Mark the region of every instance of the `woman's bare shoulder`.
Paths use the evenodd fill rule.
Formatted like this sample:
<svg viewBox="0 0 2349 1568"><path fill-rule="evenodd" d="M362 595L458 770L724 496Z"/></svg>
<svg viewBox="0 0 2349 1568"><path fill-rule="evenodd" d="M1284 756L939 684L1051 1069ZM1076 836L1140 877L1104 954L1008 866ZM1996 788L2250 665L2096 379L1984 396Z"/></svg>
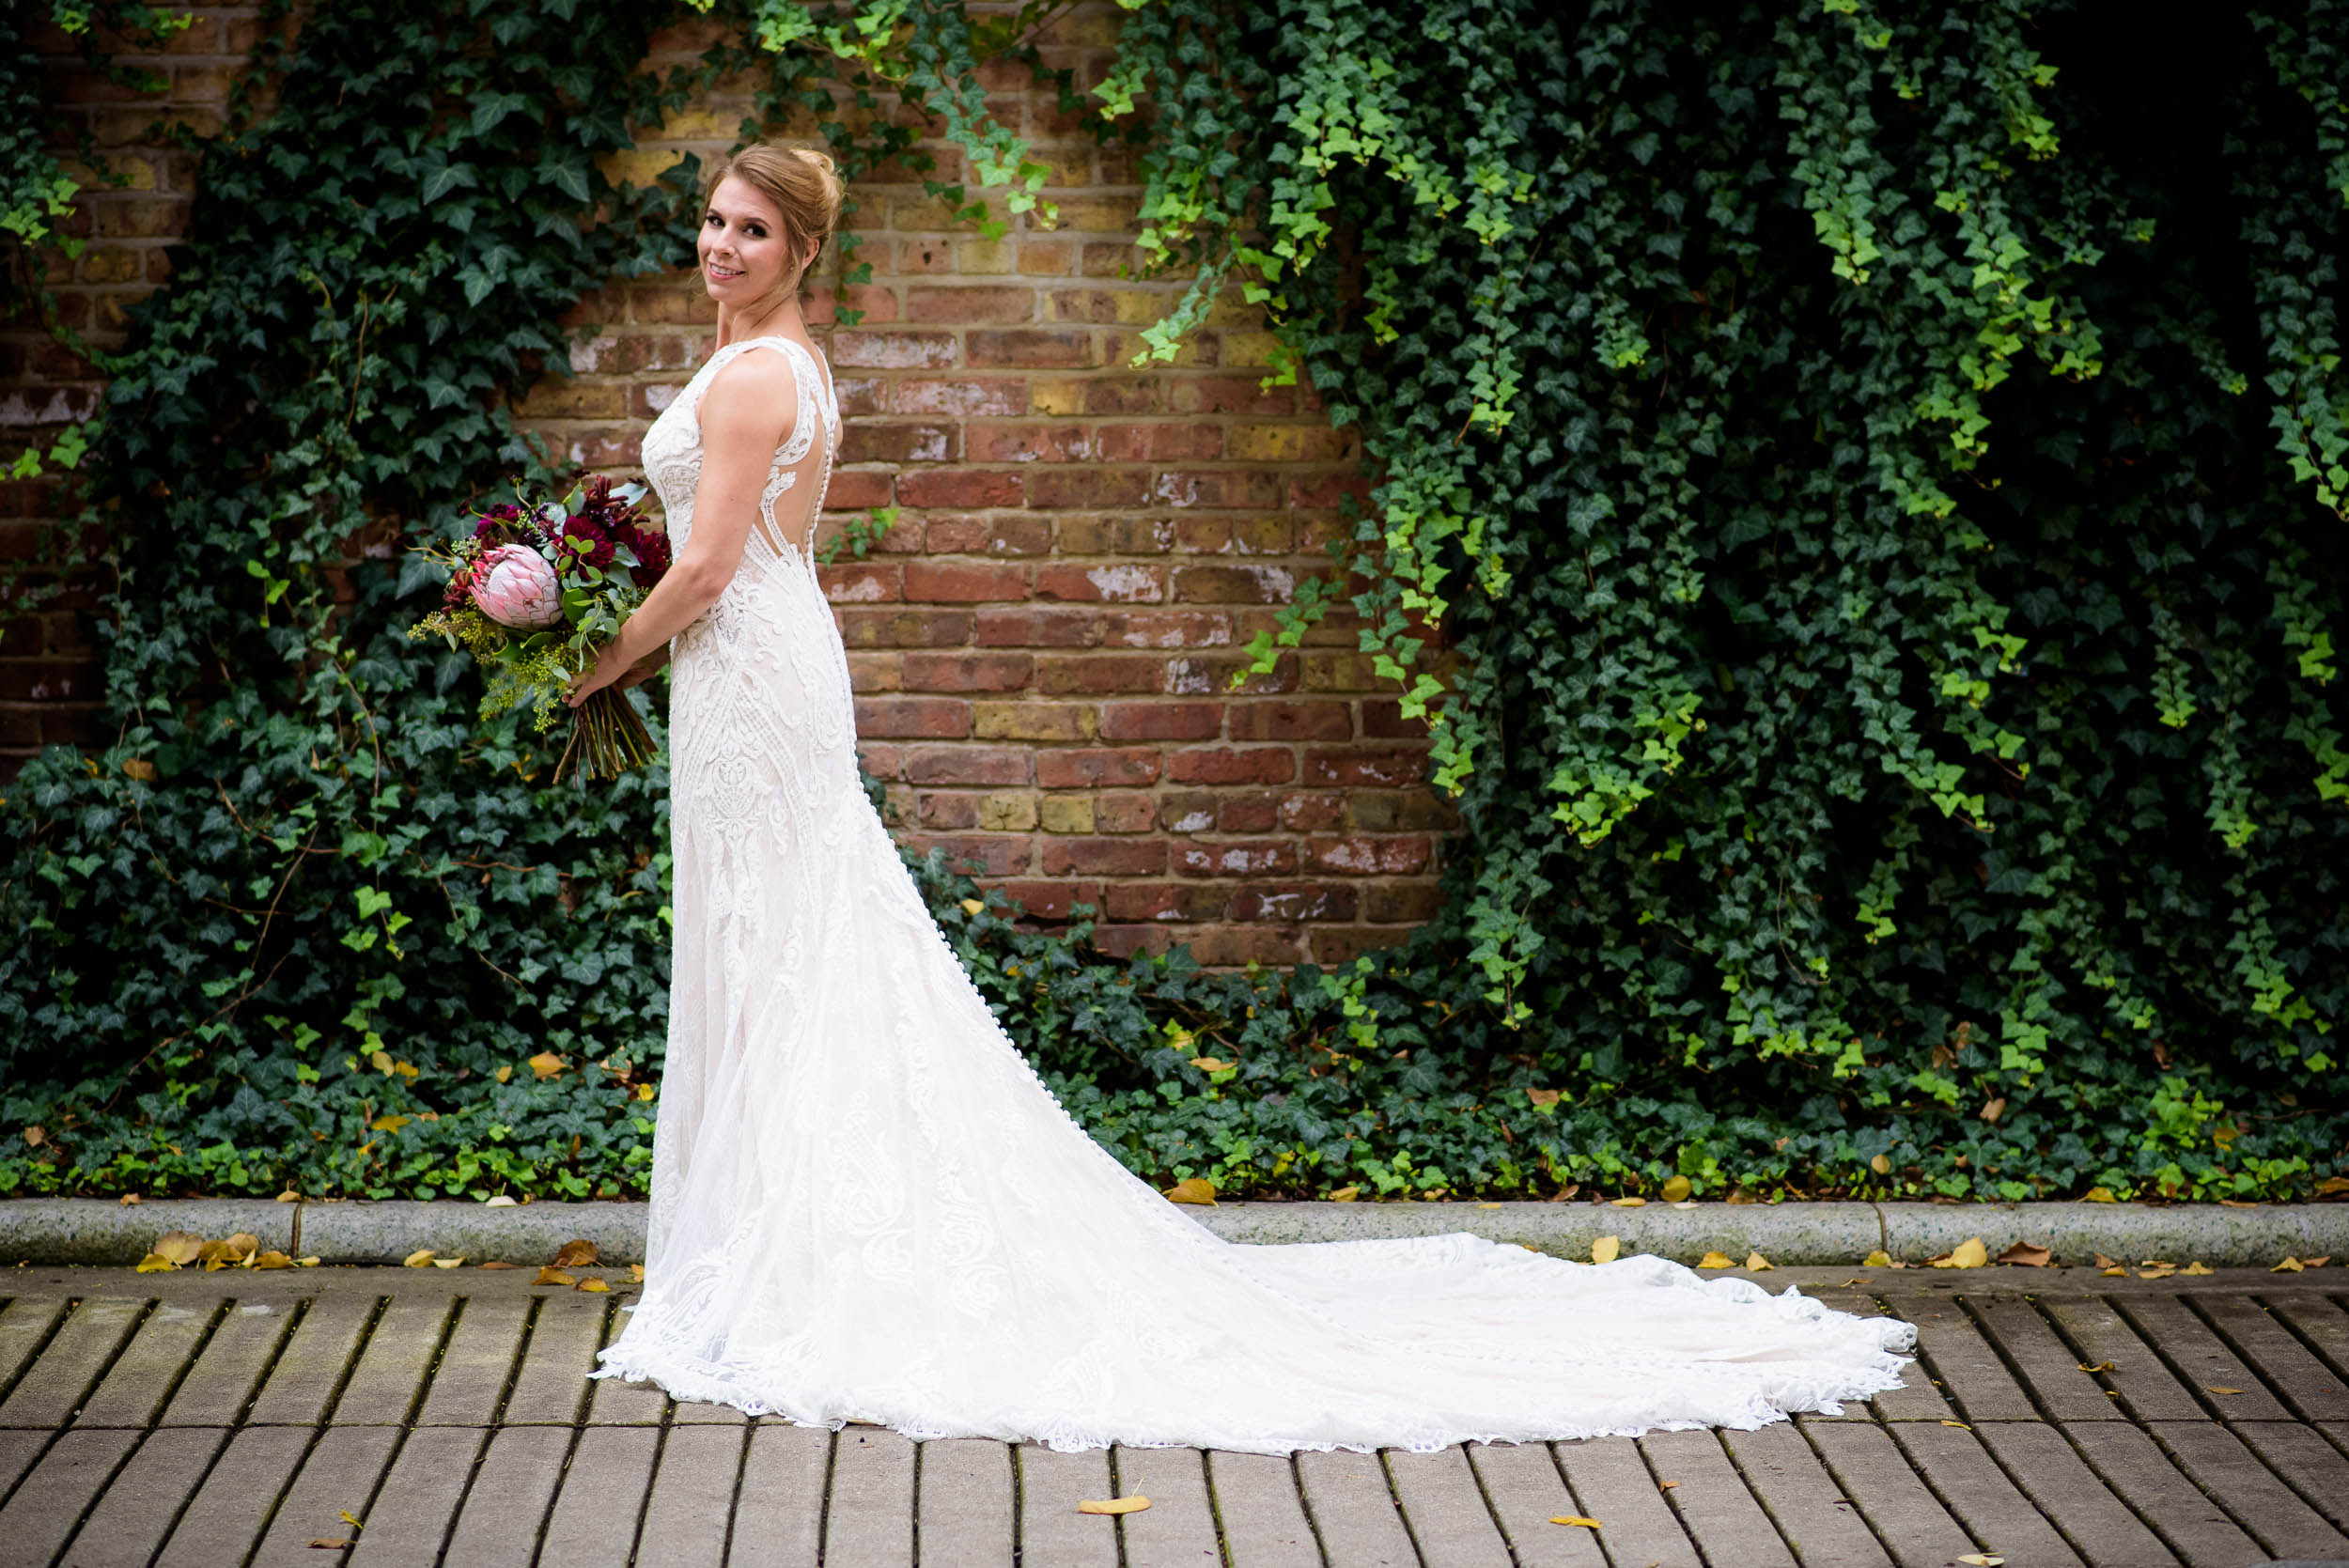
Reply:
<svg viewBox="0 0 2349 1568"><path fill-rule="evenodd" d="M716 373L703 396L699 414L706 429L738 430L747 434L780 433L788 427L796 409L798 383L793 368L781 351L748 351L738 354Z"/></svg>

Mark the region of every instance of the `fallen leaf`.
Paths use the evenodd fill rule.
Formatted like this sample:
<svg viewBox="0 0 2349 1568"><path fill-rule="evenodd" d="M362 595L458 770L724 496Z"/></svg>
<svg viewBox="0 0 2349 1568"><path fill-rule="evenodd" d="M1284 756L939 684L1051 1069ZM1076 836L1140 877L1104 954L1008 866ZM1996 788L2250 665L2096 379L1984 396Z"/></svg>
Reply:
<svg viewBox="0 0 2349 1568"><path fill-rule="evenodd" d="M1843 1288L1868 1285L1874 1283L1871 1277L1862 1276L1849 1279L1843 1282Z"/></svg>
<svg viewBox="0 0 2349 1568"><path fill-rule="evenodd" d="M297 1260L300 1266L308 1267L319 1266L321 1260L319 1255L307 1255Z"/></svg>
<svg viewBox="0 0 2349 1568"><path fill-rule="evenodd" d="M1499 1202L1480 1202L1475 1205L1481 1210L1492 1210L1503 1208L1503 1204Z"/></svg>
<svg viewBox="0 0 2349 1568"><path fill-rule="evenodd" d="M2089 1374L2108 1373L2116 1370L2115 1363L2108 1359L2094 1363L2080 1363L2077 1368L2080 1372Z"/></svg>
<svg viewBox="0 0 2349 1568"><path fill-rule="evenodd" d="M368 1125L370 1130L387 1132L395 1132L408 1125L412 1118L405 1115L386 1114L373 1119Z"/></svg>
<svg viewBox="0 0 2349 1568"><path fill-rule="evenodd" d="M2156 1280L2169 1278L2176 1272L2176 1265L2164 1262L2150 1262L2140 1267L2136 1277L2145 1280Z"/></svg>
<svg viewBox="0 0 2349 1568"><path fill-rule="evenodd" d="M421 1249L411 1253L403 1259L403 1266L412 1267L420 1267L429 1265L434 1261L434 1252L429 1249Z"/></svg>
<svg viewBox="0 0 2349 1568"><path fill-rule="evenodd" d="M2048 1266L2051 1261L2051 1252L2048 1248L2018 1240L1999 1254L1996 1262L2004 1265L2039 1267Z"/></svg>
<svg viewBox="0 0 2349 1568"><path fill-rule="evenodd" d="M2243 1389L2220 1386L2211 1386L2205 1385L2205 1389L2213 1394L2221 1395L2239 1395L2244 1392Z"/></svg>
<svg viewBox="0 0 2349 1568"><path fill-rule="evenodd" d="M2124 1266L2116 1265L2104 1268L2099 1271L2102 1277L2127 1277L2128 1271Z"/></svg>
<svg viewBox="0 0 2349 1568"><path fill-rule="evenodd" d="M650 1101L654 1099L657 1092L653 1084L649 1082L644 1082L637 1085L635 1097L641 1101Z"/></svg>
<svg viewBox="0 0 2349 1568"><path fill-rule="evenodd" d="M1692 1191L1692 1184L1685 1175L1674 1175L1665 1182L1660 1191L1660 1196L1665 1202L1676 1203L1688 1199Z"/></svg>
<svg viewBox="0 0 2349 1568"><path fill-rule="evenodd" d="M2004 1097L1995 1097L1986 1102L1979 1110L1979 1118L1985 1123L1995 1124L2000 1119L2006 1108L2007 1103Z"/></svg>
<svg viewBox="0 0 2349 1568"><path fill-rule="evenodd" d="M2094 1266L2100 1269L2108 1269L2122 1265L2115 1260L2099 1252L2094 1254L2093 1263Z"/></svg>
<svg viewBox="0 0 2349 1568"><path fill-rule="evenodd" d="M509 1270L523 1266L510 1262L501 1261L487 1261L477 1266L482 1269L500 1270Z"/></svg>
<svg viewBox="0 0 2349 1568"><path fill-rule="evenodd" d="M2295 1257L2288 1255L2277 1265L2272 1266L2269 1272L2302 1272L2306 1265Z"/></svg>
<svg viewBox="0 0 2349 1568"><path fill-rule="evenodd" d="M496 1068L493 1076L496 1081L502 1084L508 1082L513 1073L510 1064L503 1064Z"/></svg>
<svg viewBox="0 0 2349 1568"><path fill-rule="evenodd" d="M277 1195L275 1202L286 1203L297 1203L302 1201L302 1195L297 1189L288 1188Z"/></svg>
<svg viewBox="0 0 2349 1568"><path fill-rule="evenodd" d="M2213 1269L2197 1260L2189 1263L2180 1273L2186 1276L2208 1276L2214 1273Z"/></svg>
<svg viewBox="0 0 2349 1568"><path fill-rule="evenodd" d="M1888 1252L1881 1249L1871 1250L1862 1261L1860 1267L1884 1267L1892 1265L1892 1261Z"/></svg>
<svg viewBox="0 0 2349 1568"><path fill-rule="evenodd" d="M572 1275L550 1265L542 1267L532 1284L540 1286L551 1285L573 1285L576 1281Z"/></svg>
<svg viewBox="0 0 2349 1568"><path fill-rule="evenodd" d="M1179 1182L1165 1191L1164 1195L1174 1203L1216 1206L1214 1186L1205 1178L1193 1177Z"/></svg>
<svg viewBox="0 0 2349 1568"><path fill-rule="evenodd" d="M1946 1268L1966 1269L1984 1266L1989 1260L1986 1245L1978 1235L1959 1245L1949 1253L1927 1261L1931 1266Z"/></svg>
<svg viewBox="0 0 2349 1568"><path fill-rule="evenodd" d="M393 1060L387 1051L378 1048L370 1053L369 1063L379 1073L389 1076L395 1073L396 1067Z"/></svg>
<svg viewBox="0 0 2349 1568"><path fill-rule="evenodd" d="M2331 1262L2328 1254L2325 1256L2315 1257L2301 1260L2305 1267L2312 1268L2326 1265Z"/></svg>
<svg viewBox="0 0 2349 1568"><path fill-rule="evenodd" d="M966 915L974 917L983 912L985 906L982 900L975 898L966 898L960 901L960 906Z"/></svg>
<svg viewBox="0 0 2349 1568"><path fill-rule="evenodd" d="M1892 1169L1891 1163L1887 1154L1879 1153L1871 1158L1869 1163L1870 1169L1879 1175L1890 1174Z"/></svg>
<svg viewBox="0 0 2349 1568"><path fill-rule="evenodd" d="M515 1198L507 1194L496 1194L485 1201L485 1207L517 1206Z"/></svg>
<svg viewBox="0 0 2349 1568"><path fill-rule="evenodd" d="M198 1254L208 1272L236 1265L250 1257L258 1248L257 1238L246 1233L238 1233L221 1240L205 1242L199 1247Z"/></svg>
<svg viewBox="0 0 2349 1568"><path fill-rule="evenodd" d="M256 1269L278 1269L293 1266L293 1261L286 1252L272 1250L257 1253L251 1260L250 1266Z"/></svg>
<svg viewBox="0 0 2349 1568"><path fill-rule="evenodd" d="M361 1520L346 1509L338 1514L338 1518L356 1529L364 1528Z"/></svg>
<svg viewBox="0 0 2349 1568"><path fill-rule="evenodd" d="M1356 1201L1359 1197L1360 1189L1358 1186L1349 1186L1333 1190L1329 1195L1330 1201L1345 1203Z"/></svg>
<svg viewBox="0 0 2349 1568"><path fill-rule="evenodd" d="M2217 1200L2221 1206L2239 1208L2252 1208L2263 1205L2258 1201L2222 1199Z"/></svg>
<svg viewBox="0 0 2349 1568"><path fill-rule="evenodd" d="M536 1079L542 1080L558 1075L567 1069L568 1063L562 1058L552 1052L542 1051L532 1056L526 1061Z"/></svg>
<svg viewBox="0 0 2349 1568"><path fill-rule="evenodd" d="M1668 1491L1678 1487L1682 1484L1677 1481L1661 1481L1658 1484L1659 1491Z"/></svg>
<svg viewBox="0 0 2349 1568"><path fill-rule="evenodd" d="M1610 1201L1612 1206L1630 1208L1644 1206L1647 1201L1643 1196L1626 1196Z"/></svg>
<svg viewBox="0 0 2349 1568"><path fill-rule="evenodd" d="M1618 1236L1607 1235L1595 1239L1591 1249L1591 1259L1593 1263L1601 1265L1614 1262L1621 1254L1621 1242Z"/></svg>
<svg viewBox="0 0 2349 1568"><path fill-rule="evenodd" d="M1945 1426L1953 1427L1965 1430L1971 1430L1970 1426L1964 1422L1952 1419L1943 1419L1940 1423Z"/></svg>
<svg viewBox="0 0 2349 1568"><path fill-rule="evenodd" d="M197 1261L202 1245L201 1238L188 1232L175 1229L161 1234L153 1245L153 1253L181 1266Z"/></svg>
<svg viewBox="0 0 2349 1568"><path fill-rule="evenodd" d="M1145 1496L1137 1495L1109 1499L1082 1499L1076 1506L1076 1513L1101 1515L1119 1515L1143 1511L1151 1506L1150 1499Z"/></svg>
<svg viewBox="0 0 2349 1568"><path fill-rule="evenodd" d="M1695 1266L1701 1269L1728 1269L1735 1266L1734 1260L1718 1250L1710 1250L1702 1257Z"/></svg>
<svg viewBox="0 0 2349 1568"><path fill-rule="evenodd" d="M123 772L130 777L142 782L153 783L157 777L157 768L153 762L141 758L127 758L121 764Z"/></svg>
<svg viewBox="0 0 2349 1568"><path fill-rule="evenodd" d="M2336 1175L2326 1178L2318 1184L2315 1189L2318 1195L2332 1195L2349 1190L2349 1176Z"/></svg>
<svg viewBox="0 0 2349 1568"><path fill-rule="evenodd" d="M599 1261L599 1249L593 1241L585 1238L573 1238L563 1243L550 1261L549 1267L567 1268L597 1265Z"/></svg>
<svg viewBox="0 0 2349 1568"><path fill-rule="evenodd" d="M645 1278L645 1264L637 1263L630 1265L631 1281L641 1283Z"/></svg>
<svg viewBox="0 0 2349 1568"><path fill-rule="evenodd" d="M1537 1108L1547 1108L1556 1105L1562 1096L1562 1090L1527 1088L1525 1092L1530 1102Z"/></svg>
<svg viewBox="0 0 2349 1568"><path fill-rule="evenodd" d="M348 1538L313 1538L307 1544L310 1548L343 1549L355 1544L354 1540Z"/></svg>
<svg viewBox="0 0 2349 1568"><path fill-rule="evenodd" d="M1731 1205L1746 1205L1760 1204L1763 1200L1746 1188L1739 1188L1732 1190L1724 1201Z"/></svg>
<svg viewBox="0 0 2349 1568"><path fill-rule="evenodd" d="M1762 1254L1757 1250L1751 1250L1749 1254L1744 1266L1750 1271L1766 1271L1773 1269L1774 1265Z"/></svg>
<svg viewBox="0 0 2349 1568"><path fill-rule="evenodd" d="M1684 1200L1672 1204L1677 1210L1691 1210L1700 1206L1695 1200Z"/></svg>
<svg viewBox="0 0 2349 1568"><path fill-rule="evenodd" d="M1210 1057L1200 1057L1192 1059L1192 1064L1203 1071L1212 1073L1232 1068L1236 1063L1228 1060Z"/></svg>
<svg viewBox="0 0 2349 1568"><path fill-rule="evenodd" d="M574 1290L595 1293L608 1292L610 1288L606 1281L599 1278L590 1277L577 1281L574 1285Z"/></svg>
<svg viewBox="0 0 2349 1568"><path fill-rule="evenodd" d="M1992 1554L1964 1554L1954 1560L1957 1563L1967 1564L1970 1568L1999 1568L2005 1561L2003 1557Z"/></svg>
<svg viewBox="0 0 2349 1568"><path fill-rule="evenodd" d="M119 1198L119 1205L124 1206L130 1206L139 1204L142 1201L141 1195L133 1192L126 1192Z"/></svg>
<svg viewBox="0 0 2349 1568"><path fill-rule="evenodd" d="M1593 1517L1578 1515L1550 1516L1549 1522L1558 1525L1584 1528L1595 1530L1604 1528L1601 1521Z"/></svg>
<svg viewBox="0 0 2349 1568"><path fill-rule="evenodd" d="M2113 1203L2119 1202L2114 1194L2108 1188L2101 1187L2092 1187L2083 1196L2083 1201L2107 1203Z"/></svg>
<svg viewBox="0 0 2349 1568"><path fill-rule="evenodd" d="M135 1267L135 1272L140 1273L168 1271L176 1269L179 1265L159 1253L151 1252L141 1259Z"/></svg>
<svg viewBox="0 0 2349 1568"><path fill-rule="evenodd" d="M431 1261L433 1265L440 1268L454 1268L459 1266L465 1260L461 1257L444 1258L434 1257Z"/></svg>

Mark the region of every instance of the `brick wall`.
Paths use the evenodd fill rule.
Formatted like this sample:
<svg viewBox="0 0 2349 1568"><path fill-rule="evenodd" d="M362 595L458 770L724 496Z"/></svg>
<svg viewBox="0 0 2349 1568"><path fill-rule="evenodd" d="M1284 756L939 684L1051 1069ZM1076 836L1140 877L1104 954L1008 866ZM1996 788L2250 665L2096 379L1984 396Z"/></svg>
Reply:
<svg viewBox="0 0 2349 1568"><path fill-rule="evenodd" d="M1337 615L1268 675L1228 691L1243 646L1305 574L1324 569L1340 495L1360 486L1356 442L1331 427L1306 391L1259 386L1271 339L1247 310L1225 306L1173 364L1137 372L1126 365L1180 285L1133 281L1136 186L1124 150L1099 147L1016 69L990 85L996 114L1023 131L1050 168L1056 228L1020 220L997 242L950 225L916 178L887 170L859 184L853 225L875 275L845 300L863 319L835 326L829 269L810 319L833 365L848 423L826 521L894 505L898 520L866 559L824 569L856 680L864 760L887 784L899 836L915 846L941 846L1049 919L1081 900L1098 908L1104 943L1121 951L1187 941L1209 963L1344 958L1431 914L1445 811L1421 781L1423 747ZM632 471L642 431L708 351L714 310L691 273L614 284L574 311L576 379L540 386L521 411L585 467ZM91 195L74 225L92 241L62 295L105 342L124 303L162 280L189 197L190 160L145 145L152 104L123 105L75 71L70 84L135 189ZM96 677L86 606L18 626L0 648L0 768L42 742L91 742ZM58 350L19 330L0 344L0 437L86 411L98 385ZM203 123L216 109L254 23L251 10L207 8L162 64L175 84L163 109ZM644 179L690 149L708 161L724 153L749 97L723 87L641 141L613 170ZM1045 54L1092 80L1106 62L1116 12L1100 4L1057 23ZM5 548L21 553L41 496L20 484L0 504ZM653 65L683 63L708 40L686 28L658 39ZM959 159L943 144L932 147L947 179Z"/></svg>

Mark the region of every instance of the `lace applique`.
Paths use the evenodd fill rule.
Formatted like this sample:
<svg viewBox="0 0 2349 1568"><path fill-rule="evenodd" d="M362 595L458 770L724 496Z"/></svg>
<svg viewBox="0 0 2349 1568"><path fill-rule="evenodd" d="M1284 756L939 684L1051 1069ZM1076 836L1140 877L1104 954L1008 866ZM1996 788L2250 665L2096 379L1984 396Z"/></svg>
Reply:
<svg viewBox="0 0 2349 1568"><path fill-rule="evenodd" d="M710 611L675 639L671 757L674 943L668 1050L657 1116L646 1290L593 1376L654 1377L674 1395L829 1427L870 1420L920 1438L969 1436L1039 1441L1059 1449L1184 1444L1260 1452L1566 1438L1704 1425L1751 1427L1895 1387L1913 1329L1647 1257L1576 1265L1461 1234L1314 1246L1238 1246L1222 1242L1131 1174L1061 1108L971 984L860 785L847 654L805 546L778 551L754 529L739 571ZM788 338L762 338L716 352L646 435L645 460L680 549L690 535L702 458L697 404L719 367L755 346L783 351L794 368L799 414L770 472L763 510L812 473L811 520L820 508L840 431L837 400L812 353Z"/></svg>

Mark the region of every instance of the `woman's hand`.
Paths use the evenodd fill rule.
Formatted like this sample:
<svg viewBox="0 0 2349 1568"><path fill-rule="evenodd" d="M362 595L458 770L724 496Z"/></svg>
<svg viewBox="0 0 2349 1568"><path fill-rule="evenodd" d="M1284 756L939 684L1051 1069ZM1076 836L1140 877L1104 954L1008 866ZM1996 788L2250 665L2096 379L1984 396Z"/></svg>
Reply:
<svg viewBox="0 0 2349 1568"><path fill-rule="evenodd" d="M640 660L627 670L614 684L621 690L628 690L640 685L649 679L669 662L669 647L664 644L661 648Z"/></svg>
<svg viewBox="0 0 2349 1568"><path fill-rule="evenodd" d="M597 691L620 681L631 672L631 667L616 657L617 640L604 646L591 669L574 677L564 696L565 703L575 710Z"/></svg>

